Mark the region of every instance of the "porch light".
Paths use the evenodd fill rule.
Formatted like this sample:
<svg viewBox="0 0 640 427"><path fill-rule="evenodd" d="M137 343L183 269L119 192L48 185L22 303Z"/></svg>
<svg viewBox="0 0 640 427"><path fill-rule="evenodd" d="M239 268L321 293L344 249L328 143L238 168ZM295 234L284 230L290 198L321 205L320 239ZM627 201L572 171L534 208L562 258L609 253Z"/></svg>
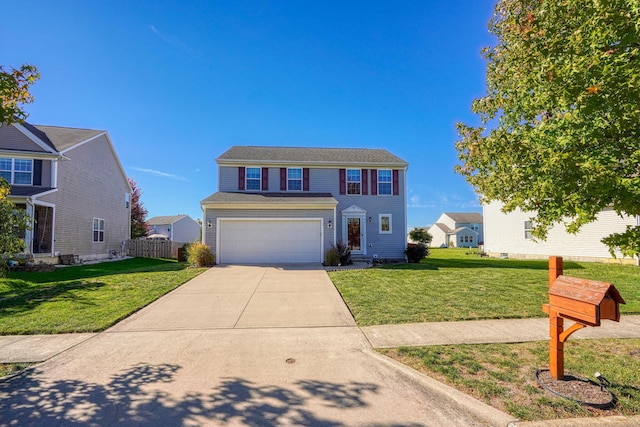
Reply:
<svg viewBox="0 0 640 427"><path fill-rule="evenodd" d="M212 228L212 224L211 220L207 220L207 228Z"/></svg>
<svg viewBox="0 0 640 427"><path fill-rule="evenodd" d="M327 223L327 228L331 229L332 227L332 222L330 219Z"/></svg>
<svg viewBox="0 0 640 427"><path fill-rule="evenodd" d="M368 218L368 223L372 223L372 221L373 221L371 216L369 217Z"/></svg>

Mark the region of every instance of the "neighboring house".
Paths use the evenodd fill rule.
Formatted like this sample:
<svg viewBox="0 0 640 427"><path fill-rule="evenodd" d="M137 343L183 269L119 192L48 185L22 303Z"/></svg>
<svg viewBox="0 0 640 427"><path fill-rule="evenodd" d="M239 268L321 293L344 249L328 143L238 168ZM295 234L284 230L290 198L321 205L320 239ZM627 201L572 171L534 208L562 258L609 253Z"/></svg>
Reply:
<svg viewBox="0 0 640 427"><path fill-rule="evenodd" d="M200 224L187 215L175 215L173 216L157 216L148 220L147 223L150 228L151 236L162 235L170 240L178 242L189 242L200 241L201 237L201 231Z"/></svg>
<svg viewBox="0 0 640 427"><path fill-rule="evenodd" d="M323 262L326 251L340 239L350 246L353 259L372 259L403 260L406 246L406 199L405 180L408 163L383 149L314 148L234 146L216 159L218 166L218 191L200 202L203 212L203 242L215 252L218 263L268 263Z"/></svg>
<svg viewBox="0 0 640 427"><path fill-rule="evenodd" d="M0 125L0 175L11 184L9 199L19 207L26 210L30 223L25 235L26 252L38 261L53 263L58 262L58 255L76 255L80 259L99 259L121 254L123 242L130 238L130 195L132 191L107 131L24 124Z"/></svg>
<svg viewBox="0 0 640 427"><path fill-rule="evenodd" d="M443 213L433 225L427 230L433 237L430 247L476 247L483 242L484 238L483 225L483 216L478 213Z"/></svg>
<svg viewBox="0 0 640 427"><path fill-rule="evenodd" d="M520 258L543 259L549 256L562 256L570 260L597 261L611 260L612 257L607 246L599 241L604 237L613 233L626 231L627 225L640 225L640 219L627 216L621 217L612 210L604 210L598 216L596 221L583 226L577 234L571 234L566 231L564 224L559 224L550 229L546 241L536 241L531 234L532 228L531 218L536 214L519 210L504 214L501 210L503 205L498 202L493 202L483 207L485 226L485 238L484 251L491 256L498 256L514 258ZM617 257L622 259L622 254L618 253Z"/></svg>

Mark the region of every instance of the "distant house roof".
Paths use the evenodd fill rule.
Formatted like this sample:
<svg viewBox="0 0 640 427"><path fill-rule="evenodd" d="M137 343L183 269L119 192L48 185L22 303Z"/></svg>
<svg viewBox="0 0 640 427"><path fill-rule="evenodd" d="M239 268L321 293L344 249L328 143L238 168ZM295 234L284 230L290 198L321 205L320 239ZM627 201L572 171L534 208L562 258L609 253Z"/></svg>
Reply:
<svg viewBox="0 0 640 427"><path fill-rule="evenodd" d="M450 233L452 231L449 227L442 223L435 223L434 226L436 226L442 230L442 231L446 233Z"/></svg>
<svg viewBox="0 0 640 427"><path fill-rule="evenodd" d="M451 218L454 222L459 223L483 223L483 218L480 213L453 213L445 212L445 216L446 215Z"/></svg>
<svg viewBox="0 0 640 427"><path fill-rule="evenodd" d="M162 216L157 216L147 220L147 224L150 225L169 225L174 223L181 219L182 219L188 216L189 215L184 215Z"/></svg>
<svg viewBox="0 0 640 427"><path fill-rule="evenodd" d="M227 203L250 204L319 204L327 204L338 205L337 200L329 193L251 193L229 192L217 192L208 197L200 202L203 204L222 204Z"/></svg>
<svg viewBox="0 0 640 427"><path fill-rule="evenodd" d="M278 147L256 146L233 146L215 160L221 163L261 162L290 163L342 164L374 164L406 167L408 163L384 149L344 148Z"/></svg>

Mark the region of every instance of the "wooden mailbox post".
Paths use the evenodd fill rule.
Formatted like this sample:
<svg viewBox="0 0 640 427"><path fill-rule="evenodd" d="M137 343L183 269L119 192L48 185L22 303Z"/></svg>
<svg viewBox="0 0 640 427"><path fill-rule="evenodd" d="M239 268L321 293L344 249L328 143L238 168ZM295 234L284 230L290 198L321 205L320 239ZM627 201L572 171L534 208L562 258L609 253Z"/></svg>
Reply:
<svg viewBox="0 0 640 427"><path fill-rule="evenodd" d="M600 327L601 320L608 320L619 321L620 317L619 304L625 303L613 284L609 283L563 276L563 262L562 257L549 257L549 303L543 305L543 311L549 314L550 328L550 374L555 379L564 379L564 343L572 333L586 326ZM572 320L577 322L564 331L564 319Z"/></svg>

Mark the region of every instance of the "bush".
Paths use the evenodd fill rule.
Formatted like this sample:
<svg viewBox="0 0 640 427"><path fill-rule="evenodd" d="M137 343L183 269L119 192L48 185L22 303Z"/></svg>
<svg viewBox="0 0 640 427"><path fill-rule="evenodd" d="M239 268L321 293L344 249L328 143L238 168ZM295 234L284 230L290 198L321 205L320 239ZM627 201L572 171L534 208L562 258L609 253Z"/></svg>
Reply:
<svg viewBox="0 0 640 427"><path fill-rule="evenodd" d="M421 243L415 244L408 244L408 245L404 252L407 257L409 263L419 263L423 259L429 255L429 248L425 244Z"/></svg>
<svg viewBox="0 0 640 427"><path fill-rule="evenodd" d="M187 260L189 264L195 267L200 267L211 266L215 264L215 255L211 251L208 246L202 243L194 242L188 246L187 251Z"/></svg>
<svg viewBox="0 0 640 427"><path fill-rule="evenodd" d="M338 266L339 262L339 258L334 249L332 248L333 249L328 249L325 254L325 261L324 265L329 266Z"/></svg>
<svg viewBox="0 0 640 427"><path fill-rule="evenodd" d="M425 244L423 245L429 246L433 238L434 237L423 228L414 228L409 234L411 240L415 242Z"/></svg>
<svg viewBox="0 0 640 427"><path fill-rule="evenodd" d="M348 265L352 264L350 247L349 249L348 245L341 240L338 240L335 245L331 243L331 251L333 251L339 262L338 265Z"/></svg>

